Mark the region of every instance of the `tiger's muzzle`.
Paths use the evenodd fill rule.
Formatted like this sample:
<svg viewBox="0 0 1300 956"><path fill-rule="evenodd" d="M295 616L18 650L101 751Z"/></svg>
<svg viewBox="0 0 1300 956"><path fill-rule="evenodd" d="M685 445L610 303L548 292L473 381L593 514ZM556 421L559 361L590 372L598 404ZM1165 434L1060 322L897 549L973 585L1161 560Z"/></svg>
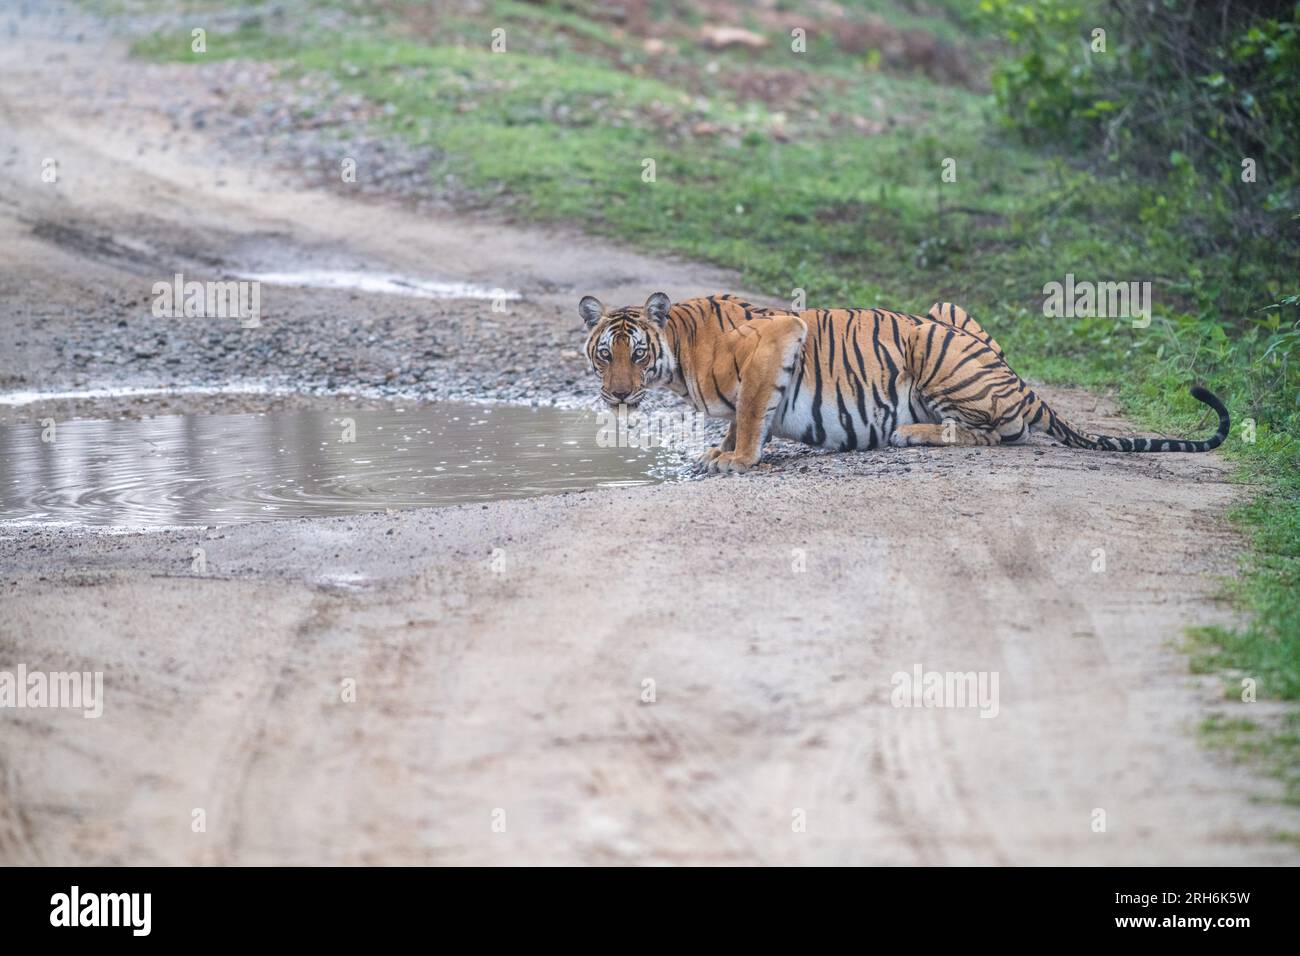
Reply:
<svg viewBox="0 0 1300 956"><path fill-rule="evenodd" d="M613 390L602 385L601 392L601 398L610 406L616 408L621 405L625 405L629 408L635 408L645 399L646 389L644 385L639 385L628 391L623 389Z"/></svg>

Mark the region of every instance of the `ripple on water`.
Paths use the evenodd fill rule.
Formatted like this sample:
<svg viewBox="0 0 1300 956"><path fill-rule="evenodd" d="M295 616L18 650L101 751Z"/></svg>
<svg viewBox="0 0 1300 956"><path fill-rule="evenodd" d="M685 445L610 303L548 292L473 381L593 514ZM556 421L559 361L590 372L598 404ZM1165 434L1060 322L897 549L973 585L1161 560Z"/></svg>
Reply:
<svg viewBox="0 0 1300 956"><path fill-rule="evenodd" d="M57 424L54 442L44 442L40 425L0 425L0 521L136 527L197 526L279 518L342 515L523 497L594 488L635 486L656 481L675 460L667 452L599 447L597 414L583 410L441 403L408 410L326 412L300 411L255 414L163 417L134 421L73 421Z"/></svg>

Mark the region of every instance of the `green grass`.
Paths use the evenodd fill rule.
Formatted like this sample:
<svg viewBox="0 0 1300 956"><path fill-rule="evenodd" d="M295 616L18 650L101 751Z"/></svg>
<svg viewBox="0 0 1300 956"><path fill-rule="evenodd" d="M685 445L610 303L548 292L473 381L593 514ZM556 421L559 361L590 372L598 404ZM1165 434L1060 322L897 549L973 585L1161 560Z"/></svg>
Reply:
<svg viewBox="0 0 1300 956"><path fill-rule="evenodd" d="M1300 804L1300 713L1290 713L1281 723L1281 727L1265 727L1251 719L1216 716L1207 719L1200 725L1200 737L1207 746L1224 751L1238 762L1250 768L1263 768L1268 775L1279 781L1283 790L1283 801L1290 804Z"/></svg>
<svg viewBox="0 0 1300 956"><path fill-rule="evenodd" d="M1204 674L1231 669L1260 678L1262 695L1295 701L1300 695L1300 559L1297 555L1300 538L1300 480L1296 476L1294 441L1287 448L1284 438L1277 436L1264 440L1269 447L1243 456L1247 478L1269 489L1232 515L1250 533L1252 547L1241 576L1229 584L1229 593L1252 614L1248 623L1240 629L1206 628L1194 630L1190 644L1193 669Z"/></svg>
<svg viewBox="0 0 1300 956"><path fill-rule="evenodd" d="M1137 182L1119 169L1101 173L1007 140L980 91L934 82L919 71L881 69L879 57L844 52L826 35L810 36L808 54L790 53L787 36L743 14L738 23L767 33L773 44L761 53L702 50L690 8L666 2L651 4L664 48L655 54L587 2L560 4L489 3L479 16L420 17L416 5L399 2L331 4L351 10L361 27L324 30L311 18L254 18L208 34L208 57L240 56L281 61L287 75L321 70L350 90L394 107L388 131L441 148L435 179L451 174L518 216L577 224L589 232L735 267L749 286L784 298L803 288L810 306L874 303L922 311L938 298L964 303L996 334L1022 375L1112 391L1139 424L1175 434L1202 435L1214 422L1185 392L1197 380L1214 387L1234 411L1234 432L1224 448L1258 496L1232 515L1253 543L1240 577L1224 585L1249 622L1238 630L1198 629L1190 645L1195 670L1255 677L1261 698L1300 699L1300 382L1289 359L1300 306L1262 311L1296 289L1298 245L1268 246L1245 235L1227 252L1204 240L1216 228L1208 178L1182 167L1160 182ZM1134 330L1125 319L1044 319L1041 287L1071 272L1079 279L1152 281L1154 320L1148 329ZM918 7L881 1L850 4L853 17L875 12L906 28L929 29L979 63L987 32L967 5L945 0ZM193 61L187 36L191 18L136 42L137 55ZM1246 751L1295 772L1294 726L1284 731L1235 735L1277 740ZM490 52L491 29L506 28L507 53ZM957 182L939 181L944 157L957 160ZM764 90L747 86L755 73L774 78ZM645 159L655 160L656 181L642 181ZM1255 441L1248 442L1241 424L1255 421Z"/></svg>

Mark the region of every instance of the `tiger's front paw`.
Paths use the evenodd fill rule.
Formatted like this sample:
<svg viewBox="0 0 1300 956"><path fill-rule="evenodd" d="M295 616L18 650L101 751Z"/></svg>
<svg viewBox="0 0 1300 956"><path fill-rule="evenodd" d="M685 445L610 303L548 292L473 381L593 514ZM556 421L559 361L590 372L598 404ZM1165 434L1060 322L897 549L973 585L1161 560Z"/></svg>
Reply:
<svg viewBox="0 0 1300 956"><path fill-rule="evenodd" d="M723 453L720 447L715 446L709 448L700 455L696 460L692 469L692 473L697 475L708 473L710 464L720 455Z"/></svg>
<svg viewBox="0 0 1300 956"><path fill-rule="evenodd" d="M706 463L705 470L711 474L742 474L749 470L754 463L746 460L734 452L719 452Z"/></svg>

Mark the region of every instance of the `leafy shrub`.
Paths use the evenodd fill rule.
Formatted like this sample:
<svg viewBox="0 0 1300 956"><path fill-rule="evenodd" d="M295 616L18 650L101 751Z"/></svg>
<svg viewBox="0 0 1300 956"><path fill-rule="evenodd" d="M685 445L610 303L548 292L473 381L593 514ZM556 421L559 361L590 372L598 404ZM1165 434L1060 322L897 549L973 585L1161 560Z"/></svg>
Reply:
<svg viewBox="0 0 1300 956"><path fill-rule="evenodd" d="M1255 159L1260 181L1277 186L1270 195L1273 207L1290 207L1300 172L1300 156L1294 148L1300 123L1300 4L1290 0L1108 0L982 0L981 9L998 23L1016 55L993 72L994 93L1005 116L1025 137L1093 151L1150 169L1181 162L1218 168L1223 182L1240 182L1243 158Z"/></svg>

